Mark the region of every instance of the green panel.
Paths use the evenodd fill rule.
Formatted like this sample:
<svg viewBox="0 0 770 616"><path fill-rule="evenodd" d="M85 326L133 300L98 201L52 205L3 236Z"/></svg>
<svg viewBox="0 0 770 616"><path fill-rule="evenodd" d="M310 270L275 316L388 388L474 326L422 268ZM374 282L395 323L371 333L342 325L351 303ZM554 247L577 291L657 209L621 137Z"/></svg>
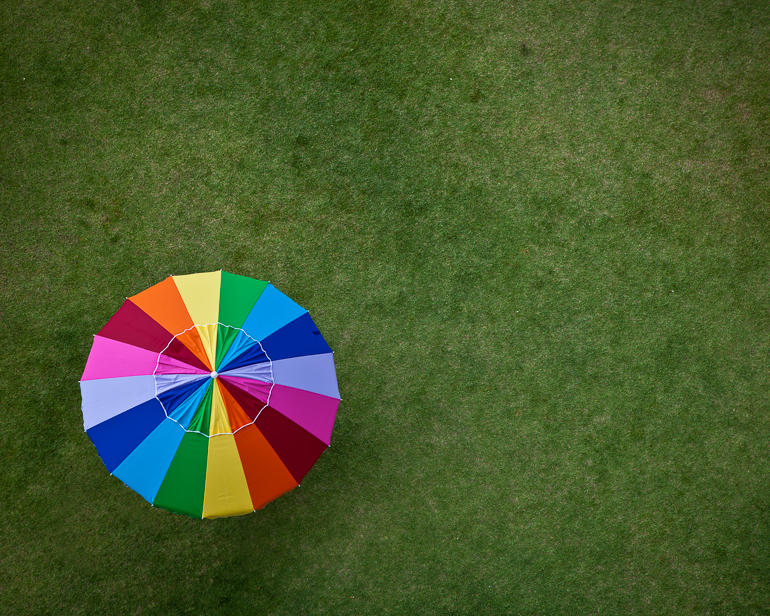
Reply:
<svg viewBox="0 0 770 616"><path fill-rule="evenodd" d="M221 363L233 342L240 332L242 330L229 327L221 324L218 326L215 369L218 370Z"/></svg>
<svg viewBox="0 0 770 616"><path fill-rule="evenodd" d="M213 387L209 386L195 413L188 427L188 430L198 432L207 435L209 434L209 425L210 421Z"/></svg>
<svg viewBox="0 0 770 616"><path fill-rule="evenodd" d="M157 494L152 504L176 513L180 513L199 518L203 516L203 508L209 439L204 435L188 432L183 438Z"/></svg>
<svg viewBox="0 0 770 616"><path fill-rule="evenodd" d="M221 276L219 316L219 322L228 325L240 328L269 282L232 274L222 271Z"/></svg>

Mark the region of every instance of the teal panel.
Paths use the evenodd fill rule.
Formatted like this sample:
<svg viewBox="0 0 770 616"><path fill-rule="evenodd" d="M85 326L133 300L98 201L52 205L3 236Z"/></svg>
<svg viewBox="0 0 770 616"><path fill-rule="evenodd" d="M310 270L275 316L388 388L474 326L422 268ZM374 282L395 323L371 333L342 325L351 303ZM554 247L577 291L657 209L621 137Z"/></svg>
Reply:
<svg viewBox="0 0 770 616"><path fill-rule="evenodd" d="M185 434L184 430L173 420L166 418L115 470L113 474L148 501L152 503Z"/></svg>
<svg viewBox="0 0 770 616"><path fill-rule="evenodd" d="M308 312L271 284L266 287L246 319L242 327L252 338L260 341L290 322Z"/></svg>

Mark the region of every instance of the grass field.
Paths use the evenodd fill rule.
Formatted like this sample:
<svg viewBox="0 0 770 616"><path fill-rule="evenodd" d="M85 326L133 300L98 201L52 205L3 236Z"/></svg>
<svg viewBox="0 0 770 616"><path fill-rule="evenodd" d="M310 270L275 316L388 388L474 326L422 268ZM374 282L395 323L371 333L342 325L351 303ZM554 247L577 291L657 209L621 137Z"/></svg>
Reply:
<svg viewBox="0 0 770 616"><path fill-rule="evenodd" d="M765 1L404 2L7 0L0 5L0 333L4 351L0 361L0 614L351 614L520 615L641 614L770 614L770 9ZM330 447L298 488L251 516L196 521L153 508L106 471L83 428L78 383L94 334L128 297L174 273L222 270L268 280L309 310L334 351L343 401Z"/></svg>

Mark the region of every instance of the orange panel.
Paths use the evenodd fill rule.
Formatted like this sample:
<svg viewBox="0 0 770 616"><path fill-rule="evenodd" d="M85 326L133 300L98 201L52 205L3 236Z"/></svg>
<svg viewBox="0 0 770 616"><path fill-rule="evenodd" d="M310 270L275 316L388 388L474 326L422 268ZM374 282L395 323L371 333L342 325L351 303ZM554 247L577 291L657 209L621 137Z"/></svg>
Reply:
<svg viewBox="0 0 770 616"><path fill-rule="evenodd" d="M227 413L231 428L235 431L244 426L253 422L242 408L220 381L216 379Z"/></svg>
<svg viewBox="0 0 770 616"><path fill-rule="evenodd" d="M129 299L173 335L177 336L181 342L203 362L206 367L210 365L205 349L198 333L193 330L180 336L181 333L194 325L182 298L172 277L168 277L163 281L130 298Z"/></svg>
<svg viewBox="0 0 770 616"><path fill-rule="evenodd" d="M204 345L196 328L190 330L185 332L177 337L188 349L198 357L209 370L213 370L207 354Z"/></svg>
<svg viewBox="0 0 770 616"><path fill-rule="evenodd" d="M298 485L256 426L251 424L236 432L234 436L249 489L254 509L260 509L265 505Z"/></svg>
<svg viewBox="0 0 770 616"><path fill-rule="evenodd" d="M145 290L129 299L173 335L177 335L194 325L182 298L172 277L168 277L163 281Z"/></svg>

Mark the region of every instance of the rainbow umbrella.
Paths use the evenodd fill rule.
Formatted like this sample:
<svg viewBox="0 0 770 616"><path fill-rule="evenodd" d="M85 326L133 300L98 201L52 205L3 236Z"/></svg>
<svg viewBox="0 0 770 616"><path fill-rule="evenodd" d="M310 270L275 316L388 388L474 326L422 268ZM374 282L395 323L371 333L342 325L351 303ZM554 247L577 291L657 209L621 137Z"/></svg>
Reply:
<svg viewBox="0 0 770 616"><path fill-rule="evenodd" d="M171 277L128 299L96 336L80 383L84 427L109 471L154 505L189 516L210 518L250 513L297 486L328 445L340 400L332 352L306 310L268 283L222 271Z"/></svg>

